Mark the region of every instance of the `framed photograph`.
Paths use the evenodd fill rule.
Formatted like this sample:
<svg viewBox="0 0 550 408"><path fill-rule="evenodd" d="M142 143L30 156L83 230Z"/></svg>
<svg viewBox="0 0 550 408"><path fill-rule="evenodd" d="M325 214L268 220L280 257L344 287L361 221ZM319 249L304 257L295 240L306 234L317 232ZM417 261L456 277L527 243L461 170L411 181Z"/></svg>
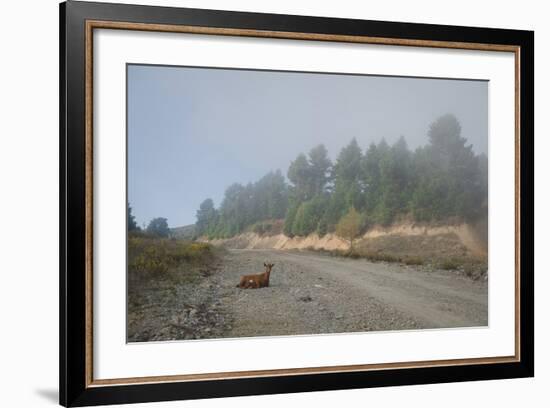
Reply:
<svg viewBox="0 0 550 408"><path fill-rule="evenodd" d="M68 1L60 5L60 404L78 406L523 377L534 376L533 264L534 32L525 31Z"/></svg>

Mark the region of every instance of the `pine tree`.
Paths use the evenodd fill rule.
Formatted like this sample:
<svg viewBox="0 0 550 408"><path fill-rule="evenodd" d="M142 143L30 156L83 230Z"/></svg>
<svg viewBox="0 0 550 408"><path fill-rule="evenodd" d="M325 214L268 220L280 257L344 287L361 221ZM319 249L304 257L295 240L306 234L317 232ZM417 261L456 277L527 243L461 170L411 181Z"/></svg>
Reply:
<svg viewBox="0 0 550 408"><path fill-rule="evenodd" d="M132 213L132 208L128 202L127 205L127 227L129 232L132 231L136 231L140 229L136 222L135 217Z"/></svg>
<svg viewBox="0 0 550 408"><path fill-rule="evenodd" d="M292 189L292 193L295 199L301 202L308 200L312 196L311 179L311 171L309 163L305 155L301 153L290 165L287 173L287 177L293 185Z"/></svg>
<svg viewBox="0 0 550 408"><path fill-rule="evenodd" d="M362 176L361 172L362 154L361 150L355 138L353 138L349 144L342 149L333 168L334 190L327 211L327 216L329 223L334 225L340 218L350 207L360 208L364 208L364 195L362 189Z"/></svg>
<svg viewBox="0 0 550 408"><path fill-rule="evenodd" d="M212 199L208 198L201 203L196 215L197 220L195 224L195 232L197 236L202 235L206 233L211 233L214 231L217 221L218 215L216 210Z"/></svg>
<svg viewBox="0 0 550 408"><path fill-rule="evenodd" d="M332 164L328 156L328 152L324 145L320 144L309 151L309 161L310 167L309 171L310 175L310 181L311 195L316 196L321 195L325 192L326 186L329 180L329 174Z"/></svg>

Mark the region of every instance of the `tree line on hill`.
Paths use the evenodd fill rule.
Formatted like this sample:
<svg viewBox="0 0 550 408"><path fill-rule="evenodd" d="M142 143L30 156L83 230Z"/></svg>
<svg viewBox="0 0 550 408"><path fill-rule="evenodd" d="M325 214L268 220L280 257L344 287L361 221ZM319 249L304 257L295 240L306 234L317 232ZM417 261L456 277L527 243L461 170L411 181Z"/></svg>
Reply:
<svg viewBox="0 0 550 408"><path fill-rule="evenodd" d="M132 208L128 202L127 207L127 228L129 233L138 234L145 234L151 236L164 238L170 236L170 230L167 219L162 217L153 218L148 224L147 226L143 228L139 227L132 212Z"/></svg>
<svg viewBox="0 0 550 408"><path fill-rule="evenodd" d="M243 184L235 183L227 188L219 208L215 207L212 199L208 198L201 203L196 215L195 235L213 238L228 238L246 231L256 224L272 220L284 220L283 232L288 236L305 236L315 232L321 236L332 231L342 235L361 232L374 224L387 225L404 218L423 222L453 220L471 222L487 215L488 185L488 163L486 154L476 154L461 133L461 126L454 115L447 114L434 121L428 131L428 144L411 151L402 136L391 146L383 139L377 144L373 143L363 152L355 138L341 150L334 163L329 158L327 149L321 144L311 149L308 154L300 153L287 169L288 184L280 170L270 172L254 183ZM163 230L163 219L156 219L146 228L152 231Z"/></svg>

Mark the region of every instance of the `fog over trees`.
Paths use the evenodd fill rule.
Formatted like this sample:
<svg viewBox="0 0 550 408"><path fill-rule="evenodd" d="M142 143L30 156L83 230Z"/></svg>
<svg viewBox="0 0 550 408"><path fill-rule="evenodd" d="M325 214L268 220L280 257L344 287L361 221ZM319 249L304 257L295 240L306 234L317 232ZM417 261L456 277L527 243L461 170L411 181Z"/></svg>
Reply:
<svg viewBox="0 0 550 408"><path fill-rule="evenodd" d="M220 206L216 208L211 198L205 198L197 211L194 235L212 238L228 238L252 229L257 232L266 232L272 227L269 223L278 219L286 236L306 236L314 232L322 236L333 231L352 242L357 235L373 225L388 225L402 220L424 222L442 221L461 222L472 222L487 216L488 186L488 162L485 153L476 155L465 137L461 136L461 125L453 114L447 114L434 121L428 131L428 144L411 152L403 135L391 146L383 139L363 149L354 138L341 150L333 164L324 145L314 146L307 154L301 153L291 162L284 176L280 170L269 172L254 183L243 184L235 183L228 186ZM169 236L168 219L159 217L150 221L144 232L156 236ZM128 231L140 231L128 203Z"/></svg>
<svg viewBox="0 0 550 408"><path fill-rule="evenodd" d="M487 214L488 163L486 154L476 155L465 137L461 136L461 125L453 114L447 114L434 121L428 131L428 144L411 152L404 137L391 146L384 139L362 148L354 138L341 150L333 164L329 158L327 150L323 145L314 146L307 154L301 152L290 164L286 173L289 183L280 171L270 172L256 182L245 185L234 183L227 188L221 205L216 209L210 197L204 200L197 212L196 235L206 235L212 238L227 238L243 232L255 224L267 220L284 220L284 233L289 236L304 236L314 232L322 236L329 232L334 232L343 218L351 213L353 218L358 218L361 231L375 224L387 225L405 219L425 222L450 220L459 221L473 221ZM346 222L347 231L352 230Z"/></svg>

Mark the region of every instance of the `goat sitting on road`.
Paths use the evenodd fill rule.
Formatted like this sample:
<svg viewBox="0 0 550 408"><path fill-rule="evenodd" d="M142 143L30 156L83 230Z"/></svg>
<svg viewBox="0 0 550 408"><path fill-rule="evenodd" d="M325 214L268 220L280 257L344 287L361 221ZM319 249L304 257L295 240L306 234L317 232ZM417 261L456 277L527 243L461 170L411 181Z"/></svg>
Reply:
<svg viewBox="0 0 550 408"><path fill-rule="evenodd" d="M246 275L241 276L239 284L235 286L242 289L248 289L246 288L255 289L269 286L269 282L271 270L274 265L273 263L264 263L265 272L260 274Z"/></svg>

